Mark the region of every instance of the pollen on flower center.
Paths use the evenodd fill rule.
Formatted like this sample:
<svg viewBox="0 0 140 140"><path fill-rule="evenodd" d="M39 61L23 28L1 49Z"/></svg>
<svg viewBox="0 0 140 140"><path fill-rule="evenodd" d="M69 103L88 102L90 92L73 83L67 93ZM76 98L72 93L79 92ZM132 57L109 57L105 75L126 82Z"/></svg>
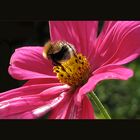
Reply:
<svg viewBox="0 0 140 140"><path fill-rule="evenodd" d="M53 71L57 74L57 76L60 81L61 82L67 84L71 86L78 86L85 83L87 80L89 76L90 71L90 67L89 63L86 58L86 57L81 54L77 54L77 55L72 57L68 60L60 65L56 66L53 67Z"/></svg>
<svg viewBox="0 0 140 140"><path fill-rule="evenodd" d="M73 45L65 41L60 41L52 42L50 41L46 43L44 47L43 54L44 58L46 58L50 59L53 63L54 66L52 71L56 73L58 78L61 83L64 83L74 87L77 86L84 84L87 80L89 76L90 72L90 65L86 57L81 54L77 54L76 51L76 50Z"/></svg>

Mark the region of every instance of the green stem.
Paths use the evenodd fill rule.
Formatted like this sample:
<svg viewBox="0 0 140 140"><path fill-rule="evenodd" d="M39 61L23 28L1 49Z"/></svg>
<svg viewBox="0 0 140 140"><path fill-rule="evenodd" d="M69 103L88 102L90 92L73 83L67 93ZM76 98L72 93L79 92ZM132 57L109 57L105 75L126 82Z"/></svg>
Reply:
<svg viewBox="0 0 140 140"><path fill-rule="evenodd" d="M91 92L88 94L90 98L96 105L102 114L104 115L105 119L111 119L111 118L108 113L99 99L94 92Z"/></svg>

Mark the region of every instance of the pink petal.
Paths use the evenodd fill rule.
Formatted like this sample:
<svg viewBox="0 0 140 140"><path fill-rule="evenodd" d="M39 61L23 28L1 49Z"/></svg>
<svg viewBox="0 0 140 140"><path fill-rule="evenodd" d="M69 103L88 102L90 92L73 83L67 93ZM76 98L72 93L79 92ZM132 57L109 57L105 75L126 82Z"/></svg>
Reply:
<svg viewBox="0 0 140 140"><path fill-rule="evenodd" d="M61 85L60 83L51 83L49 84L41 84L35 85L25 86L18 88L14 89L1 93L0 94L0 102L6 100L11 99L17 97L28 95L34 95L40 93L48 88L56 86Z"/></svg>
<svg viewBox="0 0 140 140"><path fill-rule="evenodd" d="M66 117L66 115L68 108L69 105L71 100L72 94L67 93L65 97L58 106L51 111L49 117L49 119L65 119Z"/></svg>
<svg viewBox="0 0 140 140"><path fill-rule="evenodd" d="M102 36L102 38L106 36L106 35L116 23L118 21L105 21L101 32L98 37Z"/></svg>
<svg viewBox="0 0 140 140"><path fill-rule="evenodd" d="M15 114L2 117L0 118L3 119L35 119L39 118L43 116L59 104L65 96L65 92L61 94L57 97L51 100L48 101L48 103L47 101L45 105L40 107L36 109L21 113L19 113Z"/></svg>
<svg viewBox="0 0 140 140"><path fill-rule="evenodd" d="M28 96L18 97L11 99L0 102L0 118L3 118L5 116L13 115L13 114L26 112L26 111L34 109L43 105L46 103L45 100L41 99L38 95L32 95Z"/></svg>
<svg viewBox="0 0 140 140"><path fill-rule="evenodd" d="M111 66L106 66L99 69L92 73L92 75L84 86L80 88L79 93L77 95L76 100L77 104L80 104L84 94L86 94L91 91L93 91L98 83L103 80L111 79L115 79L126 80L133 76L133 71L130 69L120 66L114 65L109 65Z"/></svg>
<svg viewBox="0 0 140 140"><path fill-rule="evenodd" d="M64 40L74 45L77 51L80 52L86 56L88 56L89 52L94 46L95 41L97 33L97 29L98 23L97 21L50 21L50 28L51 40L53 41L60 40Z"/></svg>
<svg viewBox="0 0 140 140"><path fill-rule="evenodd" d="M70 88L68 87L70 86L64 85L55 86L57 85L53 83L50 88L47 87L48 85L46 84L46 90L40 91L37 94L37 91L34 87L34 95L32 90L33 85L31 86L25 86L21 88L13 90L11 90L11 95L9 92L9 99L8 96L6 93L1 93L4 95L2 96L1 97L2 101L0 103L0 118L4 118L6 116L13 116L13 115L18 113L22 113L36 109L47 104L51 103L50 100L54 100L53 99L58 97L60 93L61 93L66 90ZM16 91L20 93L17 95ZM2 100L6 98L8 99L4 100ZM37 88L37 85L34 86ZM26 93L24 92L27 91ZM39 86L41 86L40 84ZM27 94L28 93L30 94Z"/></svg>
<svg viewBox="0 0 140 140"><path fill-rule="evenodd" d="M38 78L56 78L55 74L53 72L53 67L50 61L47 60L43 58L42 51L42 47L21 47L23 48L16 49L15 53L12 56L10 61L9 72L13 78L15 78L19 80L24 80Z"/></svg>
<svg viewBox="0 0 140 140"><path fill-rule="evenodd" d="M99 35L98 34L98 39L96 39L96 42L95 47L93 51L89 51L89 59L91 63L91 64L95 62L96 61L95 57L96 58L97 51L100 45L106 36L106 35L114 25L116 22L117 21L105 21L101 31Z"/></svg>
<svg viewBox="0 0 140 140"><path fill-rule="evenodd" d="M62 94L59 94L61 95L57 97L53 100L50 101L52 102L47 105L41 107L32 111L32 115L33 113L35 117L36 116L38 118L44 115L49 111L51 110L59 104L65 97L67 93L68 92L62 92Z"/></svg>
<svg viewBox="0 0 140 140"><path fill-rule="evenodd" d="M85 96L82 103L82 110L81 119L95 119L93 107L90 101L87 96Z"/></svg>
<svg viewBox="0 0 140 140"><path fill-rule="evenodd" d="M47 89L41 92L40 95L41 97L45 99L49 99L55 96L57 96L57 94L61 93L65 91L65 92L70 90L72 88L70 86L66 85L58 85L60 86L55 86Z"/></svg>
<svg viewBox="0 0 140 140"><path fill-rule="evenodd" d="M95 69L101 66L109 64L116 64L118 65L125 64L133 60L137 57L139 56L140 50L140 43L139 39L140 35L140 22L138 21L119 21L117 22L111 26L105 36L103 36L103 40L102 38L101 42L97 41L98 43L95 59L93 60L94 62L92 63L94 68Z"/></svg>
<svg viewBox="0 0 140 140"><path fill-rule="evenodd" d="M103 40L106 36L107 34L116 23L118 21L105 21L101 31L99 35L97 40L96 41L96 49L95 47L96 51L98 47L99 47Z"/></svg>
<svg viewBox="0 0 140 140"><path fill-rule="evenodd" d="M26 86L40 84L46 84L55 83L59 83L59 80L55 78L38 78L36 79L32 79L27 81L23 86Z"/></svg>
<svg viewBox="0 0 140 140"><path fill-rule="evenodd" d="M94 117L94 115L92 105L87 97L84 98L82 103L80 105L76 105L74 99L76 97L74 97L77 93L76 94L77 90L75 93L67 93L67 97L64 98L58 106L53 109L50 113L49 119L93 119Z"/></svg>

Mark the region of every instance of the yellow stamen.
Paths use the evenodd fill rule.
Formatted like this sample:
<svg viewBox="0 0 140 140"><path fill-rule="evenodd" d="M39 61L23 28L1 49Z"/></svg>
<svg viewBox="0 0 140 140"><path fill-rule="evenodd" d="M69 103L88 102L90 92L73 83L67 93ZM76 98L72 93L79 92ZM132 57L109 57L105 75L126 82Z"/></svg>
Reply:
<svg viewBox="0 0 140 140"><path fill-rule="evenodd" d="M63 83L67 84L71 86L78 86L84 84L87 80L89 76L90 70L90 65L88 61L85 56L84 56L81 54L77 54L77 55L72 57L68 60L60 65L56 66L53 67L53 71L57 74L57 76L61 83Z"/></svg>

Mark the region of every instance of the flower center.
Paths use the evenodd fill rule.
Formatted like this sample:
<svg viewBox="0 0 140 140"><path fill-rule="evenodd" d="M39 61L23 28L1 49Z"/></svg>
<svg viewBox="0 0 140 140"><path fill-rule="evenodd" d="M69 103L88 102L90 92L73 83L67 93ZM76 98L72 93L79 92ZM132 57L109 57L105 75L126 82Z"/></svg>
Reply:
<svg viewBox="0 0 140 140"><path fill-rule="evenodd" d="M81 54L77 54L76 57L74 56L65 62L63 63L59 66L54 66L53 70L57 75L57 76L60 81L61 82L67 84L71 86L77 86L85 83L89 76L90 65L89 64L86 58L87 57L85 57Z"/></svg>
<svg viewBox="0 0 140 140"><path fill-rule="evenodd" d="M53 68L53 73L54 71L57 75L57 77L61 83L64 83L74 87L77 86L79 86L85 83L87 80L89 76L90 72L90 65L86 57L81 54L77 54L74 48L74 46L66 42L60 42L60 41L56 43L47 43L44 48L47 46L47 49L44 49L43 54L44 58L45 56L49 58L53 61L53 62L55 66ZM60 50L56 53L53 53L51 52L50 54L48 53L50 49L54 48L57 43L57 49ZM60 52L61 54L61 60L60 58L57 62L55 58L55 61L54 62L55 55L59 55ZM63 53L60 51L65 50ZM53 58L52 59L52 54L53 54ZM61 48L60 46L61 44ZM44 55L45 54L47 55ZM64 56L66 57L63 57ZM67 57L68 56L70 57Z"/></svg>

